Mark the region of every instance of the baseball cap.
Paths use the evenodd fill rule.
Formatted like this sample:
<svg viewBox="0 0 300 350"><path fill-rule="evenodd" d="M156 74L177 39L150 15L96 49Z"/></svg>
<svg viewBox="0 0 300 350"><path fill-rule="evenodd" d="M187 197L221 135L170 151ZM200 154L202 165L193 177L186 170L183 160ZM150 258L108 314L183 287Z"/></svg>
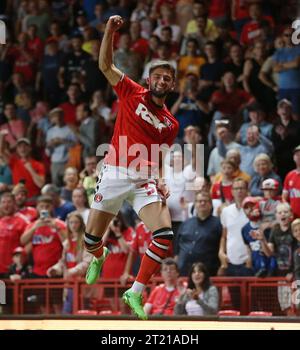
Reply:
<svg viewBox="0 0 300 350"><path fill-rule="evenodd" d="M300 151L300 145L298 145L295 149L294 147L293 154L299 151Z"/></svg>
<svg viewBox="0 0 300 350"><path fill-rule="evenodd" d="M260 198L258 197L248 196L243 200L242 204L242 208L244 208L247 204L251 204L256 205L256 204L259 200Z"/></svg>
<svg viewBox="0 0 300 350"><path fill-rule="evenodd" d="M170 70L171 71L173 76L175 77L176 74L175 69L171 63L170 65L170 62L162 60L155 60L155 61L151 63L149 70L149 76L153 70L160 67L166 68Z"/></svg>
<svg viewBox="0 0 300 350"><path fill-rule="evenodd" d="M31 143L29 139L27 138L19 138L16 143L17 145L23 142L24 143L28 144L26 145L31 145Z"/></svg>
<svg viewBox="0 0 300 350"><path fill-rule="evenodd" d="M16 247L13 251L13 255L18 254L24 254L25 253L25 249L23 247L19 246L20 247Z"/></svg>
<svg viewBox="0 0 300 350"><path fill-rule="evenodd" d="M262 183L261 189L264 190L278 190L279 186L279 182L277 180L271 178L264 180Z"/></svg>
<svg viewBox="0 0 300 350"><path fill-rule="evenodd" d="M56 113L63 113L63 109L59 107L55 107L57 108L53 108L49 113L49 117L50 116Z"/></svg>
<svg viewBox="0 0 300 350"><path fill-rule="evenodd" d="M285 99L281 99L277 104L277 108L279 108L282 104L286 104L290 106L291 108L292 104L291 101L287 100L289 99L283 98Z"/></svg>

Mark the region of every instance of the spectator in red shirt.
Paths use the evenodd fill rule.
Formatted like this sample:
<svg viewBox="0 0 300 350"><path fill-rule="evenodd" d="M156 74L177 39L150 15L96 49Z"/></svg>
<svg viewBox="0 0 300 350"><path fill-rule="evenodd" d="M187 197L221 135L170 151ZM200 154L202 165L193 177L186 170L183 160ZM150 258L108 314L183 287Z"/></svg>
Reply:
<svg viewBox="0 0 300 350"><path fill-rule="evenodd" d="M13 180L13 184L17 184L20 182L24 183L28 191L28 195L29 199L36 196L40 195L40 190L45 182L45 170L44 166L41 162L37 161L31 157L31 144L28 138L21 138L17 140L16 153L12 154L7 150L1 153L5 157L6 157L12 172Z"/></svg>
<svg viewBox="0 0 300 350"><path fill-rule="evenodd" d="M231 131L237 131L233 129L235 129L237 125L241 124L242 119L241 115L241 111L250 103L254 102L254 97L249 93L239 88L234 73L227 71L222 78L222 84L221 88L214 92L211 97L205 112L208 113L215 110L209 133L209 140L212 145L215 131L215 121L219 120L223 118L230 120L230 125Z"/></svg>
<svg viewBox="0 0 300 350"><path fill-rule="evenodd" d="M300 218L300 145L294 149L294 154L293 158L295 163L296 163L296 169L293 170L288 173L285 178L284 182L284 186L282 196L283 201L288 201L290 204L295 218Z"/></svg>
<svg viewBox="0 0 300 350"><path fill-rule="evenodd" d="M149 246L151 242L152 238L152 232L147 228L143 222L139 222L135 228L135 234L132 243L130 252L129 252L124 272L120 278L120 282L122 286L125 286L129 278L133 276L131 276L132 267L134 271L135 266L140 264L142 258Z"/></svg>
<svg viewBox="0 0 300 350"><path fill-rule="evenodd" d="M35 221L37 219L38 215L36 208L27 205L28 195L28 191L26 187L23 183L18 183L20 184L15 185L12 191L12 193L15 197L16 204L17 208L17 212L22 214L23 215L31 222Z"/></svg>
<svg viewBox="0 0 300 350"><path fill-rule="evenodd" d="M249 93L241 89L237 85L236 78L233 72L227 71L222 78L222 87L218 90L213 93L209 105L211 110L215 109L217 111L221 114L221 117L230 118L233 123L239 112L241 112L249 103L254 102L254 97ZM220 119L220 117L218 118L214 117L214 119Z"/></svg>
<svg viewBox="0 0 300 350"><path fill-rule="evenodd" d="M42 40L37 36L37 26L34 24L30 24L27 30L28 37L29 37L27 45L30 50L36 59L38 63L40 62L43 55L44 47Z"/></svg>
<svg viewBox="0 0 300 350"><path fill-rule="evenodd" d="M123 216L119 213L117 217L112 221L107 231L103 237L103 244L107 246L110 251L110 253L107 258L103 267L102 274L101 276L104 278L120 278L125 270L128 255L131 250L132 243L133 237L134 232L132 227L128 227L125 222Z"/></svg>
<svg viewBox="0 0 300 350"><path fill-rule="evenodd" d="M144 306L144 310L146 314L159 315L173 315L176 302L179 296L181 291L181 287L178 282L179 272L178 267L174 259L170 258L167 258L163 260L161 267L161 273L164 283L157 286L151 293L149 297Z"/></svg>
<svg viewBox="0 0 300 350"><path fill-rule="evenodd" d="M65 124L69 124L76 125L76 109L79 104L80 97L81 91L79 85L76 83L72 83L68 86L67 93L68 98L67 102L62 103L59 107L63 110L64 114L64 120Z"/></svg>
<svg viewBox="0 0 300 350"><path fill-rule="evenodd" d="M227 19L229 14L230 5L230 1L226 0L212 0L210 1L209 2L209 17L217 24Z"/></svg>
<svg viewBox="0 0 300 350"><path fill-rule="evenodd" d="M142 62L145 62L146 57L148 53L149 45L147 40L141 36L141 26L140 22L136 21L132 21L130 24L131 45L130 49L140 55Z"/></svg>
<svg viewBox="0 0 300 350"><path fill-rule="evenodd" d="M221 211L225 205L226 207L233 202L232 187L232 183L234 178L234 174L238 168L237 164L225 158L221 163L221 167L222 179L219 181L214 183L211 190L211 196L213 200L214 214L220 215Z"/></svg>
<svg viewBox="0 0 300 350"><path fill-rule="evenodd" d="M23 74L25 82L28 83L34 81L35 77L35 59L33 54L29 48L28 47L28 37L27 33L21 33L19 34L18 39L19 44L15 51L13 52L14 64L14 73L19 72Z"/></svg>
<svg viewBox="0 0 300 350"><path fill-rule="evenodd" d="M250 21L244 25L242 30L241 37L241 43L248 46L253 44L257 40L265 39L265 35L264 31L266 28L273 29L274 23L271 17L267 16L263 16L261 5L257 3L252 3L249 7L249 11Z"/></svg>
<svg viewBox="0 0 300 350"><path fill-rule="evenodd" d="M248 13L247 4L247 0L231 0L231 17L236 33L237 31L238 37L239 37L243 27L248 21L249 20Z"/></svg>
<svg viewBox="0 0 300 350"><path fill-rule="evenodd" d="M53 205L52 198L48 196L42 196L38 198L37 207L39 218L35 221L27 226L25 231L21 237L21 244L25 245L31 243L32 245L33 269L33 277L40 278L48 277L47 272L49 268L58 262L62 255L63 247L62 243L66 237L66 226L64 222L58 219L53 218Z"/></svg>
<svg viewBox="0 0 300 350"><path fill-rule="evenodd" d="M16 212L15 207L16 204L14 196L9 192L5 192L1 195L0 204L0 209L2 216L0 220L0 279L7 277L8 270L11 263L11 259L14 249L20 246L20 238L29 222L22 214Z"/></svg>

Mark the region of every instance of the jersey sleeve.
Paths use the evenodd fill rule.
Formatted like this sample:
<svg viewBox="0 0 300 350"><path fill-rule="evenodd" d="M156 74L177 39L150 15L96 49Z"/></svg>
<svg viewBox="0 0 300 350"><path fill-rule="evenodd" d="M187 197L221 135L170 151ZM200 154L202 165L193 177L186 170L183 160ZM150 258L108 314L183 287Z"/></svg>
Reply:
<svg viewBox="0 0 300 350"><path fill-rule="evenodd" d="M289 176L287 175L284 180L283 189L283 191L282 192L287 195L288 195L289 198Z"/></svg>
<svg viewBox="0 0 300 350"><path fill-rule="evenodd" d="M136 83L127 76L123 75L121 79L113 88L120 100L128 99L129 98L135 95L144 91L146 90L140 85Z"/></svg>

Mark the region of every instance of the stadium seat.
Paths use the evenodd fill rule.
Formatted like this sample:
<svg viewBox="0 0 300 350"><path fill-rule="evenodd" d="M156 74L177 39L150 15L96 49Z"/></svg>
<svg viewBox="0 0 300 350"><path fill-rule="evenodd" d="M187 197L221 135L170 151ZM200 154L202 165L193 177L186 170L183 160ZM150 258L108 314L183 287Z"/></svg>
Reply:
<svg viewBox="0 0 300 350"><path fill-rule="evenodd" d="M74 314L81 315L97 315L97 311L93 310L79 310Z"/></svg>
<svg viewBox="0 0 300 350"><path fill-rule="evenodd" d="M218 312L218 316L240 316L240 311L236 310L221 310Z"/></svg>
<svg viewBox="0 0 300 350"><path fill-rule="evenodd" d="M100 312L103 310L110 310L112 307L112 299L108 298L104 298L98 299L93 298L90 302L90 306L92 309L98 311L96 312Z"/></svg>
<svg viewBox="0 0 300 350"><path fill-rule="evenodd" d="M249 313L248 316L255 316L262 317L273 316L273 313L272 312L262 311L253 311Z"/></svg>
<svg viewBox="0 0 300 350"><path fill-rule="evenodd" d="M103 310L99 312L99 315L121 315L121 312L119 311L105 310Z"/></svg>

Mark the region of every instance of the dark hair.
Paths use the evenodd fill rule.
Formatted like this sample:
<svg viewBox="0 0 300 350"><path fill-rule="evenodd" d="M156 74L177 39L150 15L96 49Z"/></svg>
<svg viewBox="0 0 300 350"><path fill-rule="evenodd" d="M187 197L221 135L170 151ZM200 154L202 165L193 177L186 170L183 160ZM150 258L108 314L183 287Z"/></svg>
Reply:
<svg viewBox="0 0 300 350"><path fill-rule="evenodd" d="M91 110L88 103L84 102L83 102L79 105L83 106L83 108L84 112L88 112L88 114L91 114ZM74 83L73 85L75 85Z"/></svg>
<svg viewBox="0 0 300 350"><path fill-rule="evenodd" d="M53 204L53 200L51 196L45 195L41 195L43 196L39 196L37 200L37 204L38 204L42 203Z"/></svg>
<svg viewBox="0 0 300 350"><path fill-rule="evenodd" d="M82 194L84 198L84 203L86 208L89 208L89 204L88 197L86 190L82 187L75 187L77 188L73 189L72 194L72 196L75 191L80 191Z"/></svg>
<svg viewBox="0 0 300 350"><path fill-rule="evenodd" d="M195 201L199 195L206 197L209 201L212 206L212 200L210 192L206 190L200 190L196 192L195 195Z"/></svg>
<svg viewBox="0 0 300 350"><path fill-rule="evenodd" d="M162 261L162 265L166 265L169 266L174 265L178 273L179 271L179 270L178 266L176 262L173 258L169 257L167 258L166 258Z"/></svg>
<svg viewBox="0 0 300 350"><path fill-rule="evenodd" d="M172 36L172 31L173 33L172 28L171 26L165 26L163 27L162 27L161 31L168 31Z"/></svg>
<svg viewBox="0 0 300 350"><path fill-rule="evenodd" d="M120 211L113 220L113 224L116 225L120 224L120 230L122 233L129 227L125 220L125 219L122 213ZM114 236L113 232L110 229L110 235Z"/></svg>
<svg viewBox="0 0 300 350"><path fill-rule="evenodd" d="M201 286L204 291L205 291L211 286L209 274L206 266L201 262L197 262L192 265L192 266L188 276L188 286L186 286L190 289L195 289L196 287L192 279L192 274L195 270L196 268L200 270L200 271L204 273L204 279Z"/></svg>
<svg viewBox="0 0 300 350"><path fill-rule="evenodd" d="M186 44L186 45L190 43L194 43L197 47L198 48L199 48L199 44L197 40L198 39L196 39L192 37L191 37L187 39Z"/></svg>
<svg viewBox="0 0 300 350"><path fill-rule="evenodd" d="M4 191L1 195L0 200L1 202L3 198L8 197L9 197L15 201L15 196L9 191Z"/></svg>
<svg viewBox="0 0 300 350"><path fill-rule="evenodd" d="M232 188L233 186L236 182L243 182L245 186L246 189L248 189L249 185L248 181L247 181L244 179L240 177L235 178L232 182Z"/></svg>

